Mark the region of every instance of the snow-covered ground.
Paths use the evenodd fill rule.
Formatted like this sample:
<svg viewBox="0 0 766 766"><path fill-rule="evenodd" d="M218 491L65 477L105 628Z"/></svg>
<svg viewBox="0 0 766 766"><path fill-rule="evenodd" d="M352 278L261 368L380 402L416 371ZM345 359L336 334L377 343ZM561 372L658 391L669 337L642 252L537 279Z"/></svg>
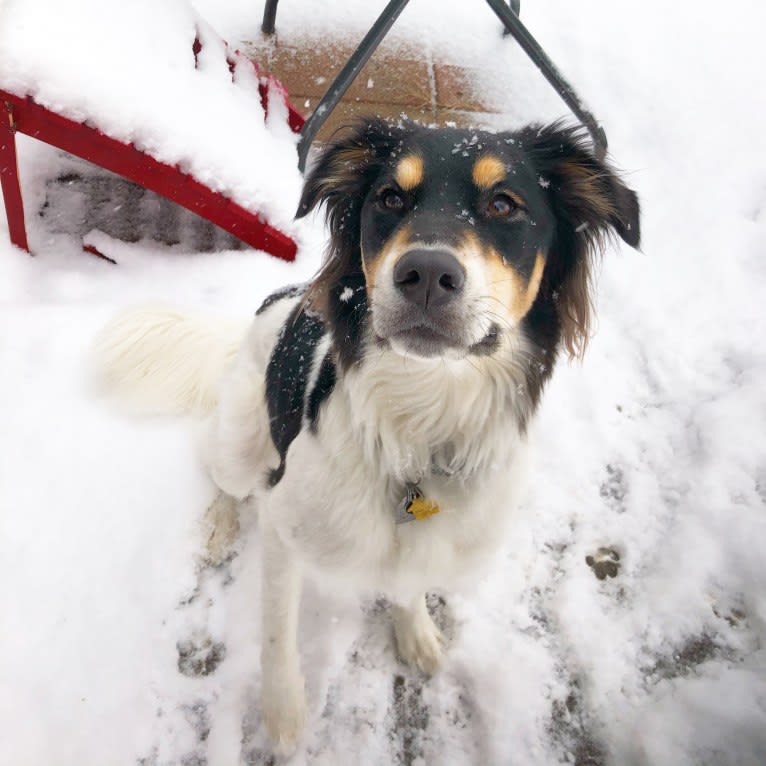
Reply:
<svg viewBox="0 0 766 766"><path fill-rule="evenodd" d="M309 587L302 609L300 635L310 706L308 728L292 764L346 764L754 766L766 763L766 310L766 106L763 100L763 6L741 0L726 4L526 0L521 16L606 126L615 158L643 203L643 252L608 250L599 285L599 327L582 367L560 362L534 429L535 457L529 500L492 574L469 593L434 595L431 605L450 642L446 667L430 681L401 666L394 653L385 601L362 603ZM304 229L305 247L293 265L247 250L197 252L227 245L221 234L164 208L153 197L26 139L20 160L34 259L10 246L0 218L0 765L273 764L258 710L258 519L246 515L242 551L217 571L202 566L200 521L215 492L197 462L193 422L128 418L116 413L89 387L85 355L94 334L119 307L152 299L229 314L250 313L273 287L307 278L319 264L322 232L318 221ZM442 55L484 68L477 85L504 107L498 126L557 117L566 111L478 1L413 0L396 26L401 39L420 37ZM356 37L384 3L291 1L280 4L278 23L283 38L341 28ZM196 9L232 43L256 36L261 4L245 0L195 0ZM619 554L617 576L599 580L585 560L603 547ZM119 266L83 254L79 244L92 227L91 237ZM272 200L288 217L297 199Z"/></svg>

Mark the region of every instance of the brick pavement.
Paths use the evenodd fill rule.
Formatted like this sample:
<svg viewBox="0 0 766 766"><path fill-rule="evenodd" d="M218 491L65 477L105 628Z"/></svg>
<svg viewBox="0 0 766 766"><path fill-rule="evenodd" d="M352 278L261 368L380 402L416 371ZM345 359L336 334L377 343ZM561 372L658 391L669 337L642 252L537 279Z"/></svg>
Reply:
<svg viewBox="0 0 766 766"><path fill-rule="evenodd" d="M471 90L472 74L470 70L438 60L427 50L415 48L402 43L394 45L384 41L360 73L319 134L319 139L327 138L335 129L359 114L376 114L386 117L396 117L402 114L426 122L466 124L475 120L476 113L493 111ZM295 107L308 117L354 49L354 43L338 39L309 40L285 45L276 36L248 44L246 52L283 82Z"/></svg>

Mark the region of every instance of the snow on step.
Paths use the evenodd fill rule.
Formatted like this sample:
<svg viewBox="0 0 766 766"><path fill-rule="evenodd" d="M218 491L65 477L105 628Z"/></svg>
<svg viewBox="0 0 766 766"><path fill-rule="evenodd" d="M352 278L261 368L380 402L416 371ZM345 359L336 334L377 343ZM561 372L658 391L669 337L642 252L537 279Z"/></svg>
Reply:
<svg viewBox="0 0 766 766"><path fill-rule="evenodd" d="M291 233L291 212L297 203L301 180L297 167L295 140L273 98L269 124L265 124L255 71L243 57L232 75L227 64L225 43L185 0L132 0L128 3L111 0L7 0L0 4L0 88L21 96L29 95L45 107L76 121L87 122L115 139L133 144L159 161L176 165L216 191L222 192L250 210L262 212L274 226ZM196 36L204 43L195 63L193 47Z"/></svg>

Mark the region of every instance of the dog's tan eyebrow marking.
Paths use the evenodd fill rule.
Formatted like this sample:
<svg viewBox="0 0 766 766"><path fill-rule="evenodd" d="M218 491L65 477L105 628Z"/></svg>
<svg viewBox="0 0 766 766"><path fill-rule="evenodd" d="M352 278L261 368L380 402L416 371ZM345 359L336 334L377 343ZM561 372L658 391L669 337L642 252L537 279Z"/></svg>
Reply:
<svg viewBox="0 0 766 766"><path fill-rule="evenodd" d="M410 154L402 158L397 165L395 171L394 178L403 191L408 191L414 188L420 184L424 177L424 164L422 158L416 154Z"/></svg>
<svg viewBox="0 0 766 766"><path fill-rule="evenodd" d="M503 161L494 155L488 154L479 158L474 165L472 172L472 177L475 185L481 189L489 189L502 181L506 178L506 169Z"/></svg>

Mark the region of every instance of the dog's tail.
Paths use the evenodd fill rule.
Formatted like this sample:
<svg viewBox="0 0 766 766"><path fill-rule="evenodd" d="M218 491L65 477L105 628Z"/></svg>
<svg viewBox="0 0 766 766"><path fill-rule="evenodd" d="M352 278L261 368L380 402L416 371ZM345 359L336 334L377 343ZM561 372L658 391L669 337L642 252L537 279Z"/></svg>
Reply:
<svg viewBox="0 0 766 766"><path fill-rule="evenodd" d="M138 307L126 311L113 319L97 336L93 349L92 361L97 381L124 406L133 412L150 413L186 413L205 414L216 406L220 380L231 365L244 338L251 320L237 321L179 312L173 308L151 307Z"/></svg>

